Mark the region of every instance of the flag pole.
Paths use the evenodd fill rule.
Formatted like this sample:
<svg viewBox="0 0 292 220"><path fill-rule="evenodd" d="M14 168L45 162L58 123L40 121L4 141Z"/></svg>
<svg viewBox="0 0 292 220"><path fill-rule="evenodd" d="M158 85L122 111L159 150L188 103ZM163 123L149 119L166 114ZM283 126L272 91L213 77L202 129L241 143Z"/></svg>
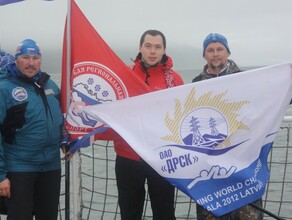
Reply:
<svg viewBox="0 0 292 220"><path fill-rule="evenodd" d="M67 175L67 181L66 185L67 191L66 190L67 196L67 203L66 212L68 212L66 220L76 220L80 219L80 209L81 211L80 202L80 179L77 178L76 172L78 173L80 169L79 162L80 164L80 157L79 153L75 153L71 160L65 163L65 167ZM71 99L71 91L72 59L71 55L72 51L71 45L72 35L72 4L75 0L68 0L68 7L66 35L66 55L67 53L66 60L66 112L70 111L69 110Z"/></svg>
<svg viewBox="0 0 292 220"><path fill-rule="evenodd" d="M71 7L71 0L68 0L67 7L67 12L66 39L66 88L66 113L65 118L67 117L67 113L69 109L70 97L70 88L71 58ZM70 220L70 161L65 160L65 220Z"/></svg>
<svg viewBox="0 0 292 220"><path fill-rule="evenodd" d="M70 100L70 86L67 85L70 85L71 73L71 0L68 0L67 18L66 35L66 43L67 41L66 50L66 76L67 74L66 81L66 86L67 84L66 91L66 109L68 112Z"/></svg>

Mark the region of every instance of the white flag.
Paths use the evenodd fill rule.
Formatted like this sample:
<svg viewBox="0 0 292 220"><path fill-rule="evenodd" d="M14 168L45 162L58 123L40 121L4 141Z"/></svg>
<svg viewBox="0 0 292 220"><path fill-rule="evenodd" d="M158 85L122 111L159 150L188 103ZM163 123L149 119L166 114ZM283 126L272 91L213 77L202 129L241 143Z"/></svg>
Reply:
<svg viewBox="0 0 292 220"><path fill-rule="evenodd" d="M219 216L229 212L262 197L264 193L266 183L269 177L269 171L267 165L267 157L284 115L292 96L292 77L291 64L281 64L239 73L184 85L106 104L101 104L84 108L84 112L94 118L102 120L122 136L143 159L149 164L162 176L213 214Z"/></svg>

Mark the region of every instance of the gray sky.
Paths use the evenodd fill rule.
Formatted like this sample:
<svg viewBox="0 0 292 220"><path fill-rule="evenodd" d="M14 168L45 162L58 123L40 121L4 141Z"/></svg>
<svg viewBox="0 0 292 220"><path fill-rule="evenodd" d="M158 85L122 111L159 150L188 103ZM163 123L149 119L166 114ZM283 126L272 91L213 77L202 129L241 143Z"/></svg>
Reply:
<svg viewBox="0 0 292 220"><path fill-rule="evenodd" d="M292 61L292 10L292 0L287 0L166 0L75 0L82 11L101 36L123 61L128 64L132 62L129 60L137 55L140 36L147 29L159 29L166 35L167 43L167 53L174 59L174 66L176 70L193 69L201 69L205 62L202 56L202 43L207 34L215 32L225 35L228 40L231 52L231 58L241 66L263 66ZM64 24L67 11L67 0L44 1L40 0L26 0L26 1L0 7L0 41L2 49L6 50L14 54L17 44L24 39L31 38L37 41L42 50L43 56L43 71L56 73L61 71L61 59Z"/></svg>

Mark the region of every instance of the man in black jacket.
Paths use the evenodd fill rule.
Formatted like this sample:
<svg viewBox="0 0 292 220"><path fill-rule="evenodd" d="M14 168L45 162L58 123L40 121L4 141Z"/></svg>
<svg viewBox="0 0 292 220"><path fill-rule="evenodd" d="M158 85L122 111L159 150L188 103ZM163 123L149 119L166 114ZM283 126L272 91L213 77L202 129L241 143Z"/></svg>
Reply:
<svg viewBox="0 0 292 220"><path fill-rule="evenodd" d="M231 53L228 44L227 39L223 36L219 34L215 33L210 33L205 39L203 43L203 56L207 62L202 72L196 77L191 81L194 82L204 80L235 73L241 71L234 61L228 59ZM250 205L246 205L236 210L219 217L214 216L209 212L197 204L197 219L200 220L255 220L263 220L263 213L259 210ZM260 199L256 201L255 200L254 204L262 208L262 199Z"/></svg>

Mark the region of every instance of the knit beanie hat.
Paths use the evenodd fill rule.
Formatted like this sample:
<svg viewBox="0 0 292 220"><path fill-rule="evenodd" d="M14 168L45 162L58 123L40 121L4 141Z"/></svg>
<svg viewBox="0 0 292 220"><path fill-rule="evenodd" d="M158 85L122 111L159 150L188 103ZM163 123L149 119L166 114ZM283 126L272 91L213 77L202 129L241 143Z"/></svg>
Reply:
<svg viewBox="0 0 292 220"><path fill-rule="evenodd" d="M16 49L15 58L16 58L21 55L27 54L32 55L41 55L41 54L40 50L35 41L30 39L26 39L20 43Z"/></svg>
<svg viewBox="0 0 292 220"><path fill-rule="evenodd" d="M229 54L231 53L229 48L227 40L224 36L217 33L210 33L205 39L203 43L203 58L205 54L205 51L207 47L210 43L217 42L218 42L224 45L227 50L229 53Z"/></svg>

